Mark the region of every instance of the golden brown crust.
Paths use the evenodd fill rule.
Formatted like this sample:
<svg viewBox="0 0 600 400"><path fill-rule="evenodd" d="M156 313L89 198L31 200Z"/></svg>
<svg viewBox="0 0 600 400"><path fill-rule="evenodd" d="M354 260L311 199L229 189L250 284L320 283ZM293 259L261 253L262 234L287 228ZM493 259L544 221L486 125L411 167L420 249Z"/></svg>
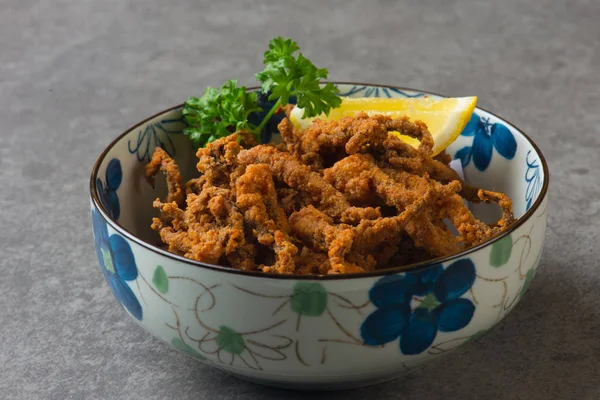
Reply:
<svg viewBox="0 0 600 400"><path fill-rule="evenodd" d="M270 247L274 250L276 258L275 264L271 266L260 266L264 272L276 272L282 274L289 274L294 272L295 268L294 256L297 254L298 250L289 237L288 232L289 231L287 217L279 204L272 177L268 166L261 164L247 166L245 172L236 182L236 204L244 214L244 221L247 227L251 229L260 244Z"/></svg>
<svg viewBox="0 0 600 400"><path fill-rule="evenodd" d="M278 126L284 142L276 146L257 144L251 135L240 132L212 142L197 152L199 177L182 184L178 166L161 148L157 149L145 171L150 183L159 169L165 173L169 190L165 201L155 200L154 205L160 212L151 224L170 251L198 261L278 274L341 274L365 272L422 261L433 257L451 255L500 233L514 221L510 199L506 195L469 186L447 165L450 160L446 152L432 158L433 139L423 122L379 115L370 117L359 112L355 117L332 121L317 120L306 130L297 130L286 117ZM503 215L496 223L488 225L476 219L465 205L464 199L477 202L497 203ZM419 139L420 147L414 148L392 134L391 130ZM277 110L289 116L291 106Z"/></svg>
<svg viewBox="0 0 600 400"><path fill-rule="evenodd" d="M304 191L310 195L313 201L317 203L320 209L332 218L346 222L355 222L361 218L372 218L379 214L371 208L360 210L350 206L343 194L338 191L320 175L296 160L291 154L283 152L271 146L265 145L259 145L247 150L240 151L237 159L243 164L264 164L268 166L272 174L278 179L293 188Z"/></svg>
<svg viewBox="0 0 600 400"><path fill-rule="evenodd" d="M160 169L165 175L167 183L168 191L166 202L174 202L179 205L183 204L184 200L184 193L182 189L182 180L180 171L177 165L167 152L158 146L154 152L151 160L145 167L145 176L147 181L154 187L154 178Z"/></svg>

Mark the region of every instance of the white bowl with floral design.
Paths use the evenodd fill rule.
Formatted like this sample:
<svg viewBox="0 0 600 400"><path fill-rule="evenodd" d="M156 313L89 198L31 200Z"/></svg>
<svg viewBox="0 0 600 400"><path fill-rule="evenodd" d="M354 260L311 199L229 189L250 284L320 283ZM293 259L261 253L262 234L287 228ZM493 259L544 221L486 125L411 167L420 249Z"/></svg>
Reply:
<svg viewBox="0 0 600 400"><path fill-rule="evenodd" d="M186 179L186 171L194 172L195 156L188 140L180 131L185 127L179 106L160 113L132 127L110 144L95 163L91 178L91 200L94 234L99 261L108 285L123 308L153 335L190 356L240 377L258 383L298 389L333 389L363 386L396 378L421 368L434 359L483 335L515 307L529 286L539 263L545 234L548 175L547 165L537 146L519 129L494 114L478 108L462 134L447 151L462 162L467 181L478 186L507 193L512 199L517 222L502 235L457 255L410 266L360 275L303 277L244 272L226 267L199 263L167 252L158 247L158 235L149 228L153 214L152 201L166 192L164 184L152 189L144 180L143 169L155 146L161 146L177 160ZM373 85L337 83L343 95L355 97L399 97L442 96L415 90ZM484 220L493 218L488 209L474 207L473 212Z"/></svg>

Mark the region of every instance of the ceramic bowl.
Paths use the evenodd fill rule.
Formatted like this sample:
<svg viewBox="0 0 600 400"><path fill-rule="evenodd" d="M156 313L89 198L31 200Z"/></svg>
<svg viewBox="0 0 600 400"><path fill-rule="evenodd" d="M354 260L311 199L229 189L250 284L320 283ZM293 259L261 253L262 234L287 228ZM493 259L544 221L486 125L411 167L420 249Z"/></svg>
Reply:
<svg viewBox="0 0 600 400"><path fill-rule="evenodd" d="M462 345L481 337L514 308L530 286L541 256L546 225L548 168L537 146L515 126L488 111L477 108L464 132L448 150L451 156L462 160L467 181L478 186L507 193L512 199L517 222L502 235L457 255L414 265L406 269L393 269L360 275L342 276L296 277L243 272L231 268L200 263L166 252L158 247L158 235L148 227L155 212L151 205L154 198L166 195L166 187L158 177L156 190L144 181L143 169L156 146L161 146L177 160L187 181L195 168L196 159L187 138L180 133L184 126L180 105L153 116L129 129L109 145L96 162L91 177L91 204L95 242L101 269L112 292L128 314L152 334L185 354L237 376L257 383L297 389L333 389L363 386L396 378L416 370ZM337 83L343 95L357 97L442 97L426 92L385 86ZM483 220L495 217L488 210L475 207L473 212Z"/></svg>

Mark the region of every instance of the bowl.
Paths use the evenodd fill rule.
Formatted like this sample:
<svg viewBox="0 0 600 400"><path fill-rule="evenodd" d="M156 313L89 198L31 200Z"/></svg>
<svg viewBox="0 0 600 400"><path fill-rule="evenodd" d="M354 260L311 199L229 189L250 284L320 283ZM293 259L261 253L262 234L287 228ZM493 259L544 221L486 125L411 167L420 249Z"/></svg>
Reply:
<svg viewBox="0 0 600 400"><path fill-rule="evenodd" d="M485 334L517 305L530 286L541 256L546 225L548 167L538 147L518 128L491 112L477 108L462 134L447 151L452 157L461 159L467 181L478 186L507 193L512 199L517 222L501 235L456 255L413 265L357 275L327 276L284 276L250 272L192 261L161 249L157 233L150 229L153 199L166 195L166 185L158 178L156 189L151 188L144 179L143 169L156 146L162 146L180 165L185 181L195 169L196 158L188 140L181 132L185 126L180 105L159 113L132 127L112 142L99 157L93 169L90 183L92 218L96 248L102 272L118 303L145 329L180 352L239 377L257 383L295 389L339 389L363 386L397 378L422 368L432 361ZM343 96L364 97L443 97L432 93L396 87L349 83L336 83ZM473 207L473 212L481 219L493 218L488 208ZM277 141L279 136L274 133L270 140Z"/></svg>

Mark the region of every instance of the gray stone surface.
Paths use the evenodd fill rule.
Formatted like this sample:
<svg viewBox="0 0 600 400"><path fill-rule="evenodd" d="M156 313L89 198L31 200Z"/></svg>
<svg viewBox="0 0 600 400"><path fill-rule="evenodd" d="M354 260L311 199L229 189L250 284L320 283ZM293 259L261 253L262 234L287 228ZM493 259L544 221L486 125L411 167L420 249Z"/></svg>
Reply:
<svg viewBox="0 0 600 400"><path fill-rule="evenodd" d="M0 397L4 399L91 399L128 398L153 399L298 399L310 398L345 399L600 399L600 271L598 264L600 189L598 150L600 146L600 4L598 0L416 1L296 1L285 6L259 0L233 1L181 0L168 5L162 0L0 0ZM420 374L379 386L348 392L309 395L264 388L236 380L167 349L129 319L113 300L98 268L93 245L88 207L88 176L96 156L125 127L233 76L251 84L267 40L278 34L293 36L317 65L329 67L332 79L398 84L457 96L477 94L481 105L499 113L529 133L545 152L551 168L551 200L546 246L539 273L523 303L488 336L446 358Z"/></svg>

